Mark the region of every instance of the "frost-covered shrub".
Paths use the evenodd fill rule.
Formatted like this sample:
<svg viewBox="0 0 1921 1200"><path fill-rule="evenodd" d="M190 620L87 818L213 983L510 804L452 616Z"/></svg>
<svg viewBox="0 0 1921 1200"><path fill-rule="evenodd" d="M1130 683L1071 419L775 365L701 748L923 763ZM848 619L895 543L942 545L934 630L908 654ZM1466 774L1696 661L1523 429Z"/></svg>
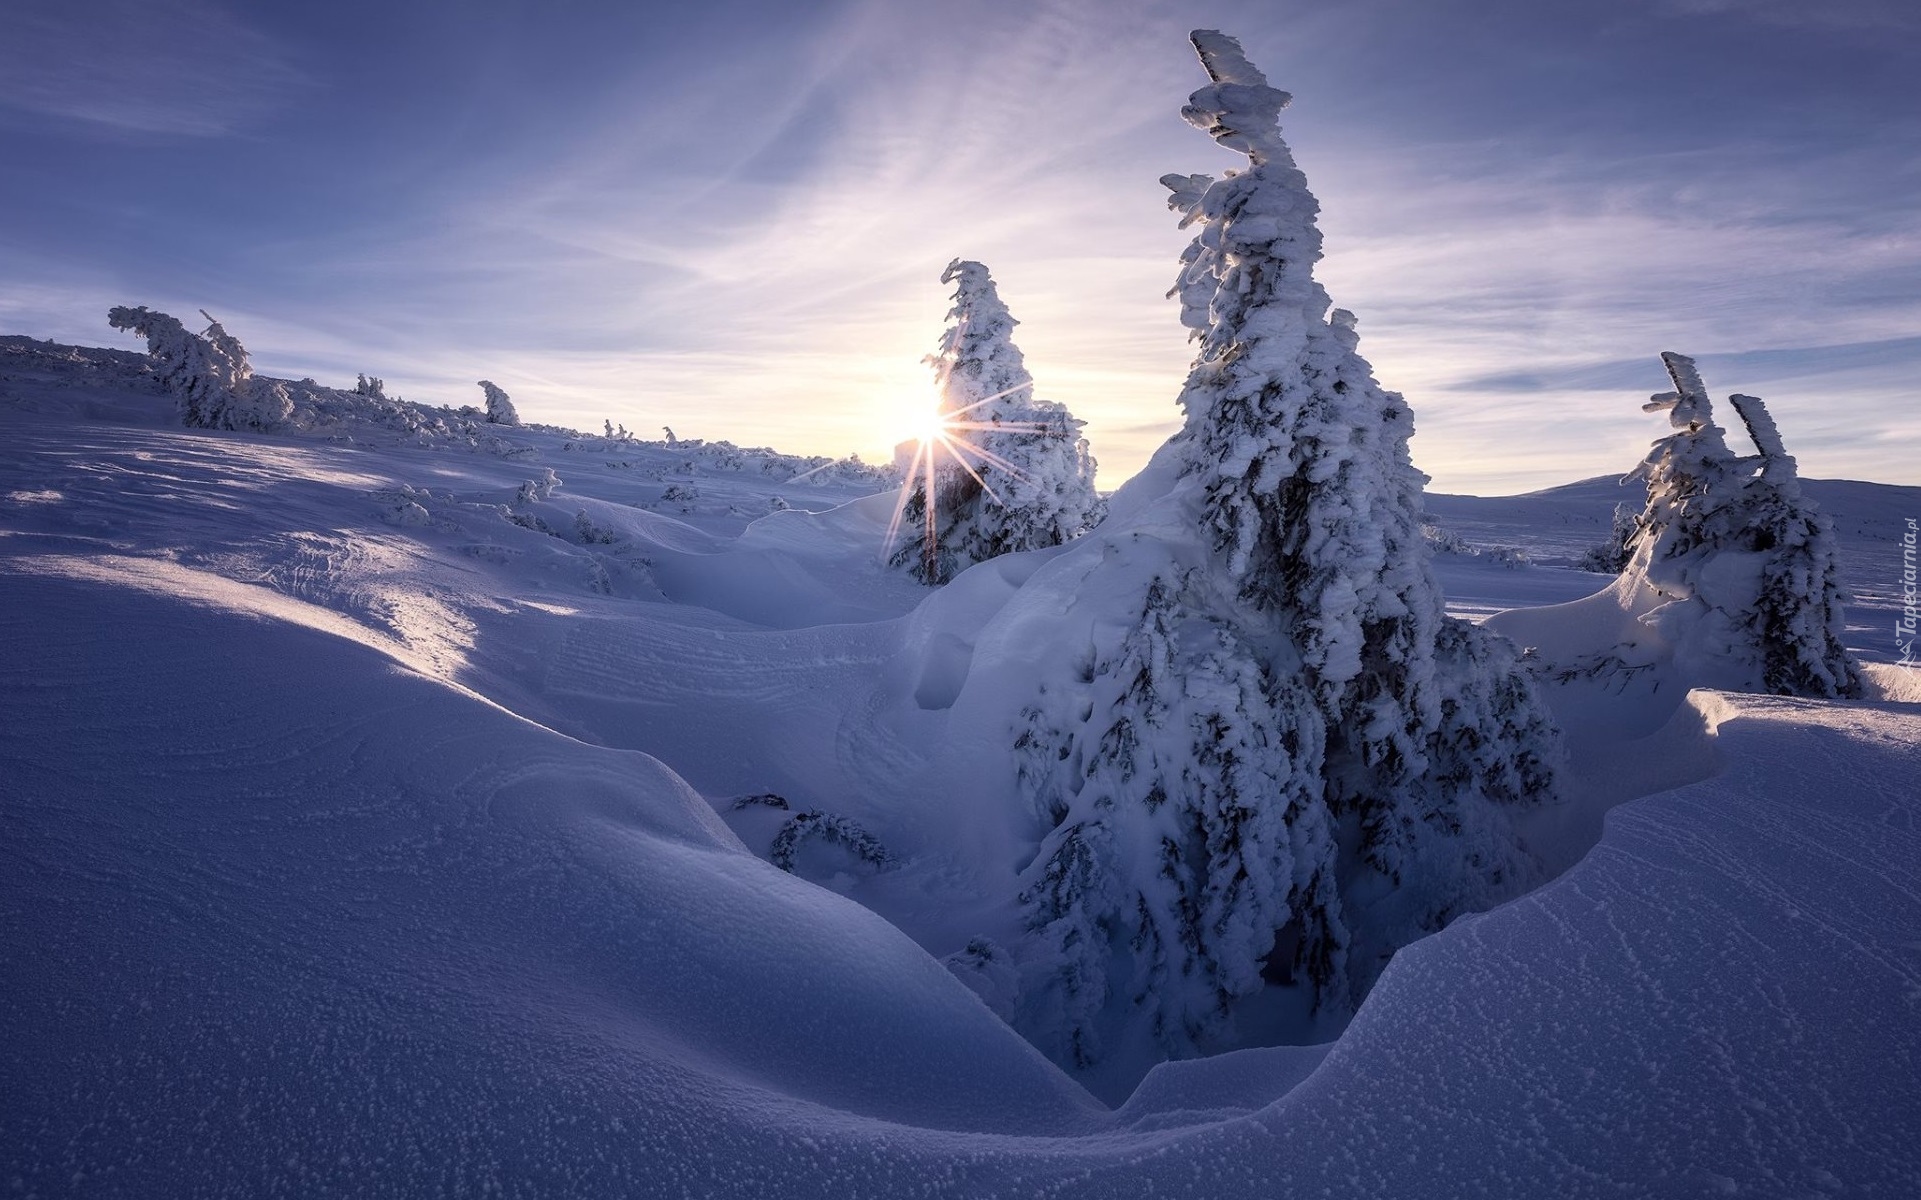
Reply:
<svg viewBox="0 0 1921 1200"><path fill-rule="evenodd" d="M245 347L209 315L207 329L196 335L170 315L143 307L116 306L109 311L110 326L144 337L162 381L178 402L183 424L192 427L235 430L272 430L288 419L294 408L285 386L277 380L255 380Z"/></svg>
<svg viewBox="0 0 1921 1200"><path fill-rule="evenodd" d="M278 380L255 377L250 381L247 391L235 399L227 414L228 427L237 429L272 430L280 427L294 415L295 407L292 398L284 384Z"/></svg>
<svg viewBox="0 0 1921 1200"><path fill-rule="evenodd" d="M594 522L584 510L576 510L575 525L576 540L582 545L612 545L620 543L623 539L619 533Z"/></svg>
<svg viewBox="0 0 1921 1200"><path fill-rule="evenodd" d="M774 866L791 873L796 871L798 853L807 842L816 841L844 849L858 860L877 870L889 869L898 864L896 858L877 838L851 819L811 809L796 812L783 823L771 842L769 860ZM793 811L790 802L778 793L765 792L738 796L730 806L735 811L763 807L779 811Z"/></svg>
<svg viewBox="0 0 1921 1200"><path fill-rule="evenodd" d="M538 477L524 482L517 487L512 503L512 507L521 508L550 499L554 491L561 486L561 480L552 468L543 467Z"/></svg>
<svg viewBox="0 0 1921 1200"><path fill-rule="evenodd" d="M953 305L936 354L928 357L937 374L944 434L923 444L902 507L900 541L891 558L925 583L940 583L974 563L1012 552L1057 545L1084 532L1100 518L1101 502L1094 486L1095 466L1078 422L1062 404L1034 398L1033 381L1011 336L1017 322L1000 299L986 266L956 259L944 271L941 282L954 284Z"/></svg>
<svg viewBox="0 0 1921 1200"><path fill-rule="evenodd" d="M395 489L375 491L369 494L381 504L380 519L387 524L402 527L425 527L432 522L432 514L426 506L434 501L429 491L402 484Z"/></svg>
<svg viewBox="0 0 1921 1200"><path fill-rule="evenodd" d="M1201 30L1193 39L1211 79L1182 114L1249 163L1227 177L1167 176L1172 206L1199 229L1174 288L1200 347L1181 399L1187 422L1109 521L1050 565L1051 578L1078 582L1047 610L1010 606L1037 627L1006 635L1054 656L1016 724L1020 785L1045 836L1021 883L1027 938L1009 949L1028 964L1017 1023L1061 1061L1085 1065L1123 1044L1188 1055L1221 1045L1240 1003L1273 979L1295 983L1331 1010L1346 1011L1391 951L1462 911L1500 901L1531 882L1537 869L1511 827L1510 810L1554 797L1560 737L1511 645L1445 615L1420 527L1422 477L1407 456L1413 421L1401 396L1381 389L1359 352L1353 316L1332 306L1311 271L1321 252L1315 202L1279 133L1277 115L1290 98L1269 86L1231 38Z"/></svg>
<svg viewBox="0 0 1921 1200"><path fill-rule="evenodd" d="M1831 524L1801 492L1794 459L1786 454L1776 425L1758 397L1730 397L1760 453L1752 458L1733 455L1712 416L1711 403L1691 358L1666 352L1662 357L1677 390L1653 396L1644 409L1667 414L1673 432L1658 441L1630 477L1647 480L1649 497L1630 548L1628 583L1650 589L1662 601L1642 618L1666 640L1687 672L1716 685L1790 695L1853 696L1861 693L1860 670L1842 643L1844 590L1840 587Z"/></svg>
<svg viewBox="0 0 1921 1200"><path fill-rule="evenodd" d="M766 792L744 795L736 798L730 807L736 811L757 807L766 807L781 810L790 810L790 804L784 797L775 793Z"/></svg>
<svg viewBox="0 0 1921 1200"><path fill-rule="evenodd" d="M1481 559L1506 567L1517 569L1531 565L1531 557L1524 548L1503 546L1476 547L1454 532L1423 517L1419 530L1422 541L1431 554Z"/></svg>
<svg viewBox="0 0 1921 1200"><path fill-rule="evenodd" d="M1602 574L1618 574L1626 568L1631 557L1631 544L1639 528L1638 511L1629 505L1624 503L1615 505L1610 532L1606 541L1589 548L1575 563L1575 569Z"/></svg>
<svg viewBox="0 0 1921 1200"><path fill-rule="evenodd" d="M490 423L508 426L519 426L521 421L507 393L490 381L482 380L477 383L484 390L486 419Z"/></svg>
<svg viewBox="0 0 1921 1200"><path fill-rule="evenodd" d="M880 870L895 866L895 858L878 839L855 822L847 818L814 810L807 810L795 814L784 823L770 846L769 861L781 870L794 872L799 849L810 840L844 848L861 861Z"/></svg>
<svg viewBox="0 0 1921 1200"><path fill-rule="evenodd" d="M824 485L870 485L877 490L900 483L900 474L890 465L871 465L862 461L858 454L851 454L845 458L836 460L818 456L797 460L788 456L775 456L779 461L763 468L763 472L789 482L799 482L805 479L813 479Z"/></svg>
<svg viewBox="0 0 1921 1200"><path fill-rule="evenodd" d="M1419 528L1424 542L1432 553L1471 557L1476 553L1473 547L1456 533L1440 525L1430 522L1423 522Z"/></svg>

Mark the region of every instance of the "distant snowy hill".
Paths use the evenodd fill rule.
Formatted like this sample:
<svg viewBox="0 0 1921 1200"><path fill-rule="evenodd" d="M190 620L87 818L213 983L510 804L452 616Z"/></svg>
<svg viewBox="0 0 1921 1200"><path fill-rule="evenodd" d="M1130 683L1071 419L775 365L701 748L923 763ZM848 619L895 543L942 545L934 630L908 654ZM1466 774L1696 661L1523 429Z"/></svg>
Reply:
<svg viewBox="0 0 1921 1200"><path fill-rule="evenodd" d="M1606 536L1616 504L1639 508L1646 500L1646 484L1623 476L1603 476L1511 497L1484 497L1431 493L1426 496L1428 513L1471 542L1491 545L1528 543L1537 562L1572 561ZM1803 480L1804 490L1836 524L1836 534L1850 567L1856 593L1880 594L1897 574L1899 553L1889 554L1890 529L1897 543L1902 519L1921 511L1921 488L1848 480Z"/></svg>
<svg viewBox="0 0 1921 1200"><path fill-rule="evenodd" d="M1876 700L1842 704L1727 694L1584 694L1575 797L1528 830L1556 879L1508 905L1462 919L1398 954L1338 1041L1249 1048L1155 1068L1139 1083L1072 1079L1030 1047L937 960L997 918L978 898L1019 847L961 796L954 764L986 774L1006 755L988 739L955 745L955 698L982 679L977 633L1050 559L1046 550L981 563L936 594L886 565L883 539L897 494L873 468L695 441L645 442L546 428L485 428L451 410L365 404L326 388L336 421L295 435L182 430L142 355L2 338L0 373L0 1178L14 1195L479 1194L617 1196L1908 1196L1921 1172L1921 679L1889 665L1901 522L1921 514L1921 489L1835 480L1806 485L1837 525L1854 607L1849 642L1873 667ZM1621 486L1600 479L1515 498L1427 496L1430 518L1464 545L1436 559L1452 610L1471 615L1576 600L1608 582L1567 565L1606 534ZM830 832L830 815L875 840L884 858ZM785 837L791 872L768 862Z"/></svg>

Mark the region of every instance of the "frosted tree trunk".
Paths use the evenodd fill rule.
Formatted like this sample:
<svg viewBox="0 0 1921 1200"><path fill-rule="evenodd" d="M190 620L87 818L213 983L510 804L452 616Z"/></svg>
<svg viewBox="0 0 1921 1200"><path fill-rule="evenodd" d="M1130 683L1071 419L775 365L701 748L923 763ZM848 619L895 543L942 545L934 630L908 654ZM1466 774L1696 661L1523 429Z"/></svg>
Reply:
<svg viewBox="0 0 1921 1200"><path fill-rule="evenodd" d="M1760 453L1763 475L1776 480L1780 486L1799 492L1796 461L1787 453L1777 426L1761 398L1734 393L1728 397Z"/></svg>

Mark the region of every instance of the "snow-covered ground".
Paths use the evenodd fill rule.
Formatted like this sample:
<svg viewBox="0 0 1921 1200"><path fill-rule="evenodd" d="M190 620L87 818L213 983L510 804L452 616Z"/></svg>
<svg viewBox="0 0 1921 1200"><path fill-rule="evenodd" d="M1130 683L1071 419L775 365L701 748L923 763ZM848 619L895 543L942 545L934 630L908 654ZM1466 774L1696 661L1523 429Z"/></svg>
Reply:
<svg viewBox="0 0 1921 1200"><path fill-rule="evenodd" d="M943 801L951 707L973 671L974 633L1048 557L1039 551L979 565L934 595L882 561L895 495L870 471L706 444L623 441L558 431L349 419L299 436L185 431L139 355L0 339L0 1030L0 1185L22 1195L435 1194L737 1196L1909 1196L1921 1175L1921 679L1892 664L1902 523L1921 514L1921 488L1809 480L1839 534L1854 650L1873 665L1874 700L1840 704L1666 688L1655 677L1567 681L1551 691L1574 753L1570 802L1531 818L1530 841L1559 877L1515 902L1459 921L1399 953L1338 1040L1159 1065L1144 1078L1070 1078L1015 1034L937 960L996 918L981 901L1004 835ZM1623 487L1605 479L1508 499L1428 496L1430 517L1479 552L1437 557L1452 611L1472 616L1579 601L1609 582L1569 565L1605 535ZM854 822L885 850L867 857L796 819L811 810ZM763 861L786 833L794 871Z"/></svg>

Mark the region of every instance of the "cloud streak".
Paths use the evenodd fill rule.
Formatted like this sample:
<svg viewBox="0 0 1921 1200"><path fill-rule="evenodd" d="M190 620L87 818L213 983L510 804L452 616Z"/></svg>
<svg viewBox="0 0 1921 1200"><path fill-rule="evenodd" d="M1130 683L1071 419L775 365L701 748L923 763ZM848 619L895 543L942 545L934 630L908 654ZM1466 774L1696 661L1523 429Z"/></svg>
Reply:
<svg viewBox="0 0 1921 1200"><path fill-rule="evenodd" d="M1867 371L1901 370L1921 378L1921 336L1877 341L1694 355L1704 373L1746 378L1801 379ZM1457 381L1452 388L1465 391L1510 392L1634 390L1649 383L1650 367L1646 359L1628 359L1597 363L1573 364L1489 375Z"/></svg>
<svg viewBox="0 0 1921 1200"><path fill-rule="evenodd" d="M0 104L117 131L188 137L219 137L240 131L285 102L289 93L311 85L274 40L222 10L196 0L78 0L8 14L6 69L0 72Z"/></svg>

